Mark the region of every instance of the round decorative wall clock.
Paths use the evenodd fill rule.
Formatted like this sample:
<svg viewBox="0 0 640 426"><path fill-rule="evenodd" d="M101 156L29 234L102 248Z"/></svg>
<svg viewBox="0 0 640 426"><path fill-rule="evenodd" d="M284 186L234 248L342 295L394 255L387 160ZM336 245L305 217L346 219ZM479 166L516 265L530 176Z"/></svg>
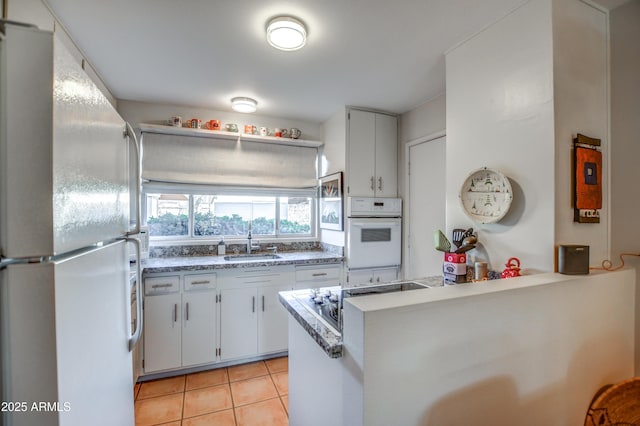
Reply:
<svg viewBox="0 0 640 426"><path fill-rule="evenodd" d="M478 223L486 224L498 222L506 215L510 207L513 197L512 189L509 180L505 175L498 171L484 167L471 173L464 182L460 191L460 197L463 208L468 216L473 220Z"/></svg>

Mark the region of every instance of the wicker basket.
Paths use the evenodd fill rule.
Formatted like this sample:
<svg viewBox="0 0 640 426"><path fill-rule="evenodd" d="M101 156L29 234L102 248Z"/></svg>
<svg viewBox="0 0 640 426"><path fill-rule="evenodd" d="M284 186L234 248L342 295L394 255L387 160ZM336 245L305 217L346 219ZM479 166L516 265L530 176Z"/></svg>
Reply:
<svg viewBox="0 0 640 426"><path fill-rule="evenodd" d="M640 377L636 377L624 381L614 385L608 385L602 388L595 396L588 410L584 425L587 426L621 426L623 425L640 426Z"/></svg>

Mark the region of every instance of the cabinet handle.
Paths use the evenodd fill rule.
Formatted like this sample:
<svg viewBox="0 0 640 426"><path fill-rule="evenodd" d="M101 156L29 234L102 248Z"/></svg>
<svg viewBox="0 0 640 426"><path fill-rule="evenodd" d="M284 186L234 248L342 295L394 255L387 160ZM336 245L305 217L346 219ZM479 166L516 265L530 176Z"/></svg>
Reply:
<svg viewBox="0 0 640 426"><path fill-rule="evenodd" d="M266 296L262 295L262 310L264 313L265 309L265 297Z"/></svg>
<svg viewBox="0 0 640 426"><path fill-rule="evenodd" d="M369 281L371 283L373 283L373 277L371 277Z"/></svg>
<svg viewBox="0 0 640 426"><path fill-rule="evenodd" d="M172 284L170 283L166 283L164 284L156 284L152 285L152 287L153 289L166 288L172 287Z"/></svg>
<svg viewBox="0 0 640 426"><path fill-rule="evenodd" d="M383 188L382 187L383 184L382 177L379 177L378 180L378 188L381 192Z"/></svg>
<svg viewBox="0 0 640 426"><path fill-rule="evenodd" d="M174 322L177 322L177 318L178 306L177 304L174 304Z"/></svg>
<svg viewBox="0 0 640 426"><path fill-rule="evenodd" d="M255 305L256 299L255 301L255 296L252 296L252 312L255 313Z"/></svg>
<svg viewBox="0 0 640 426"><path fill-rule="evenodd" d="M191 282L191 285L203 285L210 284L210 281L208 280L204 280L200 281L195 281Z"/></svg>
<svg viewBox="0 0 640 426"><path fill-rule="evenodd" d="M326 271L325 273L313 273L312 276L314 277L325 276L327 275Z"/></svg>
<svg viewBox="0 0 640 426"><path fill-rule="evenodd" d="M373 175L370 179L370 187L372 191L375 189L375 178Z"/></svg>
<svg viewBox="0 0 640 426"><path fill-rule="evenodd" d="M186 306L186 321L190 320L189 319L189 304L187 301Z"/></svg>
<svg viewBox="0 0 640 426"><path fill-rule="evenodd" d="M376 280L376 282L380 282L380 277L377 277Z"/></svg>

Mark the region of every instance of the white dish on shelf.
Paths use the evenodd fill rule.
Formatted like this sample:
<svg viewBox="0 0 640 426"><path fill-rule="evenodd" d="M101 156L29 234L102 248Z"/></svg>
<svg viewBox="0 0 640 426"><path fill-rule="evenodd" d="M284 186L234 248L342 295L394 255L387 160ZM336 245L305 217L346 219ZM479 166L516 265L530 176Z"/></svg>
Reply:
<svg viewBox="0 0 640 426"><path fill-rule="evenodd" d="M464 182L459 193L463 209L470 218L478 223L484 224L495 223L501 220L508 213L513 197L512 188L508 178L499 171L484 167L471 173Z"/></svg>

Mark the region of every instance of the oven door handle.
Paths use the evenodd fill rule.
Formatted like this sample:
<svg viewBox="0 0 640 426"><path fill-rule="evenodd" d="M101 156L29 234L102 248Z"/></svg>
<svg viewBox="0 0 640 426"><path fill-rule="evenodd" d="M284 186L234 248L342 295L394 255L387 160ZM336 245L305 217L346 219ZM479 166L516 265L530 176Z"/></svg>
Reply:
<svg viewBox="0 0 640 426"><path fill-rule="evenodd" d="M364 227L369 228L379 228L398 227L400 226L400 222L377 222L373 223L369 222L370 223L351 223L352 228L353 227L364 228Z"/></svg>

